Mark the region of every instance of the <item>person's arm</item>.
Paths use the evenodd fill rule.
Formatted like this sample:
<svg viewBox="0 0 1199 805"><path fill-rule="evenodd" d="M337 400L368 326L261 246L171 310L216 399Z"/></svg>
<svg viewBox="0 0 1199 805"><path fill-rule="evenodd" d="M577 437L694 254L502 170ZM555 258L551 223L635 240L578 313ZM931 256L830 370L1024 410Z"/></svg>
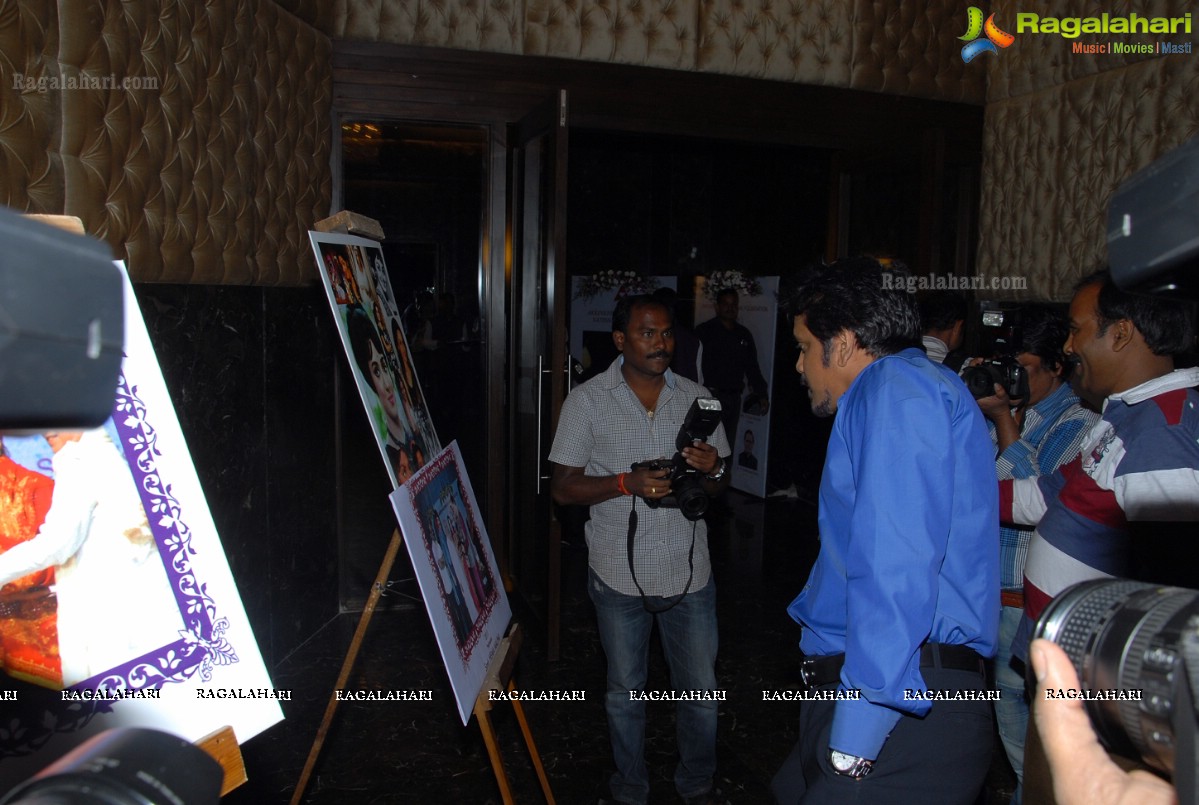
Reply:
<svg viewBox="0 0 1199 805"><path fill-rule="evenodd" d="M1199 521L1199 443L1181 427L1161 427L1139 434L1137 439L1122 443L1126 453L1120 461L1112 486L1118 503L1129 521L1164 521L1187 522Z"/></svg>
<svg viewBox="0 0 1199 805"><path fill-rule="evenodd" d="M1050 474L1037 477L1010 479L999 481L999 506L1000 522L1018 525L1037 526L1048 507L1048 501L1054 499L1066 481L1065 469L1069 468L1073 471L1081 471L1080 460L1076 457L1074 461Z"/></svg>
<svg viewBox="0 0 1199 805"><path fill-rule="evenodd" d="M945 555L952 515L950 497L944 492L953 486L952 437L948 413L942 408L930 410L928 396L897 389L904 379L892 376L860 396L854 406L837 414L851 416L844 431L856 435L857 443L848 445L857 475L857 496L849 525L850 535L845 558L847 583L847 626L843 688L860 690L859 699L836 702L829 748L871 760L877 758L886 738L904 713L922 716L932 707L928 701L904 699L903 689L920 687L919 653L933 623L937 600L939 574Z"/></svg>
<svg viewBox="0 0 1199 805"><path fill-rule="evenodd" d="M575 467L554 463L551 479L551 495L554 501L562 505L581 505L590 506L625 495L635 495L643 498L659 499L670 493L670 484L665 480L670 471L666 469L652 470L643 468L613 475L595 476L586 475L583 467Z"/></svg>
<svg viewBox="0 0 1199 805"><path fill-rule="evenodd" d="M56 465L57 477L50 508L38 532L34 537L11 548L0 555L0 587L32 573L64 563L79 550L88 536L92 518L97 502L92 496L78 493L85 491L69 478L72 473L63 471Z"/></svg>
<svg viewBox="0 0 1199 805"><path fill-rule="evenodd" d="M1037 689L1032 707L1034 719L1052 773L1054 796L1058 805L1171 805L1178 802L1173 786L1149 772L1140 770L1125 772L1112 761L1100 744L1081 700L1065 698L1045 698L1043 691L1047 689L1080 689L1081 685L1075 668L1063 650L1051 641L1039 639L1031 643L1030 658L1037 681Z"/></svg>
<svg viewBox="0 0 1199 805"><path fill-rule="evenodd" d="M1012 403L1003 387L998 383L994 385L995 393L990 396L975 400L983 414L995 426L998 449L1001 454L1020 439L1024 415L1023 408L1013 412Z"/></svg>

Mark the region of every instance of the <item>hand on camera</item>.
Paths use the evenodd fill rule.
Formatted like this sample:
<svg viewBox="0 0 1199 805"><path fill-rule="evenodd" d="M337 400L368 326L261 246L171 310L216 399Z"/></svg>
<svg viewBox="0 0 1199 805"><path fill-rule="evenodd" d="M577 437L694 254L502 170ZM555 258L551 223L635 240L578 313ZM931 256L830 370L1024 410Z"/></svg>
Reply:
<svg viewBox="0 0 1199 805"><path fill-rule="evenodd" d="M668 496L671 492L671 488L669 478L671 471L666 460L662 458L661 462L664 466L659 469L643 467L632 470L626 477L625 484L630 493L649 500L657 500Z"/></svg>
<svg viewBox="0 0 1199 805"><path fill-rule="evenodd" d="M1081 700L1063 698L1044 699L1044 689L1078 689L1081 685L1075 668L1063 650L1051 641L1037 639L1031 644L1030 655L1038 686L1033 707L1035 723L1052 773L1054 793L1058 805L1166 805L1178 802L1171 784L1146 771L1125 772L1110 759L1100 744Z"/></svg>
<svg viewBox="0 0 1199 805"><path fill-rule="evenodd" d="M695 441L692 446L684 448L681 452L689 465L705 475L714 475L719 465L719 455L715 447L705 442Z"/></svg>

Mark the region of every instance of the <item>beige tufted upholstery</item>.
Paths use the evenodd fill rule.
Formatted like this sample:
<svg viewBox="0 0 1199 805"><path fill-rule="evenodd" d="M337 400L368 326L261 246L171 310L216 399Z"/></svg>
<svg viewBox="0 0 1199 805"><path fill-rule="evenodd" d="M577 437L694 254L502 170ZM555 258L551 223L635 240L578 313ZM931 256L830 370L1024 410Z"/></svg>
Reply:
<svg viewBox="0 0 1199 805"><path fill-rule="evenodd" d="M967 23L964 2L915 3L902 0L876 0L857 3L851 87L859 89L953 101L978 103L983 98L985 74L977 65L965 65L960 55L961 45L957 38L964 33Z"/></svg>
<svg viewBox="0 0 1199 805"><path fill-rule="evenodd" d="M59 74L56 56L58 41L58 16L55 4L30 0L0 0L0 203L29 212L56 213L63 210L63 189L62 168L56 147L60 126L61 91L49 88Z"/></svg>
<svg viewBox="0 0 1199 805"><path fill-rule="evenodd" d="M304 0L285 0L303 17L337 38L600 61L748 76L975 103L983 103L985 68L964 66L956 37L966 30L965 3L960 0L932 0L918 3L907 0L339 0L331 21Z"/></svg>
<svg viewBox="0 0 1199 805"><path fill-rule="evenodd" d="M695 61L696 22L700 0L527 0L523 52L527 55L553 56L681 69L690 68Z"/></svg>
<svg viewBox="0 0 1199 805"><path fill-rule="evenodd" d="M1139 59L1122 55L1072 54L1067 39L1032 35L1018 38L1013 46L991 61L984 138L983 192L978 270L988 276L1022 275L1028 277L1029 293L999 295L1068 299L1076 280L1106 260L1106 207L1113 191L1123 179L1158 156L1199 133L1199 59L1194 54ZM1178 0L1141 5L1134 10L1143 15L1176 16L1192 9ZM1055 3L1042 14L1061 16L1094 14L1076 0ZM1091 39L1137 41L1137 37L1100 36ZM1115 4L1110 13L1127 13L1127 4Z"/></svg>
<svg viewBox="0 0 1199 805"><path fill-rule="evenodd" d="M24 209L78 214L89 232L110 242L118 256L127 258L132 278L143 281L280 284L307 282L312 274L305 234L311 223L327 214L331 192L330 168L331 44L327 38L267 0L222 0L201 4L172 0L132 3L115 0L61 0L55 26L57 67L64 81L91 82L88 89L64 89L34 115L15 150L35 166L39 151L48 151L51 166L61 157L61 171L45 184L57 186L57 199L46 189L47 202L6 174L0 179L11 205ZM97 86L111 77L139 82L141 87ZM21 92L18 99L26 105L41 98L37 93Z"/></svg>

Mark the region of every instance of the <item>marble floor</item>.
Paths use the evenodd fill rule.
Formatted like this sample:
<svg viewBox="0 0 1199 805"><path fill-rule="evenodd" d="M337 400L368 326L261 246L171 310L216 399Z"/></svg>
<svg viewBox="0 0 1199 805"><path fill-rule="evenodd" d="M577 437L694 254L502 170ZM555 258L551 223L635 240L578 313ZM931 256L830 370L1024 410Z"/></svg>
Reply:
<svg viewBox="0 0 1199 805"><path fill-rule="evenodd" d="M728 700L721 707L718 739L719 785L733 803L770 804L768 782L796 739L797 704L762 701L761 690L793 688L797 675L797 629L784 610L802 585L817 550L814 506L798 498L757 499L730 492L727 509L710 517L721 643L717 674ZM342 702L302 801L322 805L406 803L499 803L500 797L477 722L462 727L426 615L412 581L391 585L390 608L376 612L348 688L432 690L432 702ZM561 650L558 660L547 662L544 627L514 595L515 618L524 625L525 637L514 679L523 690L585 690L586 702L526 702L524 708L557 802L569 805L593 803L607 792L609 754L603 709L604 663L585 587L586 550L580 538L565 545ZM290 801L357 622L356 614L337 617L271 672L277 688L292 690L292 701L283 703L287 720L242 746L250 781L223 799L234 805L264 805ZM646 742L653 803L673 803L674 729L671 707L650 703ZM492 713L517 803L539 803L543 799L511 707L500 703ZM980 805L1006 804L1015 782L996 739L995 759ZM667 689L669 680L659 646L654 647L649 687Z"/></svg>

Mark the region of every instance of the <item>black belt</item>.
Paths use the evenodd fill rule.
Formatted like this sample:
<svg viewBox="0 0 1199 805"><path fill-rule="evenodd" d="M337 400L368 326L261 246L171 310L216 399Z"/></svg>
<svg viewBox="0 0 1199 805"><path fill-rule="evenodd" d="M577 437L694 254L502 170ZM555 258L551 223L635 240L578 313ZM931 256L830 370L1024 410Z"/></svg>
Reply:
<svg viewBox="0 0 1199 805"><path fill-rule="evenodd" d="M982 657L974 650L962 645L927 643L921 646L920 655L920 667L970 671L985 675L985 667ZM845 660L844 653L832 655L806 657L802 660L800 672L802 681L809 689L825 685L838 683L840 679L840 672Z"/></svg>

